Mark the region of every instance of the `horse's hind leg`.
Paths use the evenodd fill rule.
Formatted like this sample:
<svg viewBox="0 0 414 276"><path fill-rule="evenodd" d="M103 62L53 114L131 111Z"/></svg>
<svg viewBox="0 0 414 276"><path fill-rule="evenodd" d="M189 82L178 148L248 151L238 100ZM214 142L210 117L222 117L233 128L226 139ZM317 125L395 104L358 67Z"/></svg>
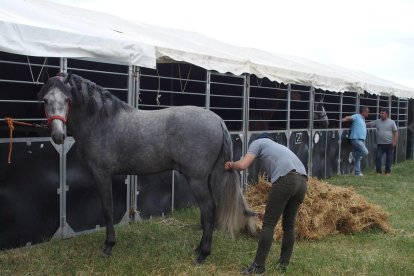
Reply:
<svg viewBox="0 0 414 276"><path fill-rule="evenodd" d="M112 177L106 173L100 170L96 170L98 171L93 171L93 175L99 192L101 197L103 213L106 224L106 238L102 252L102 257L107 257L111 255L113 246L115 245L115 233L113 219L113 210L112 187Z"/></svg>
<svg viewBox="0 0 414 276"><path fill-rule="evenodd" d="M199 245L196 250L196 252L198 255L195 262L200 265L211 252L212 236L214 225L214 212L215 208L213 199L208 188L207 179L193 179L189 178L189 183L193 194L199 206L202 220L203 235Z"/></svg>

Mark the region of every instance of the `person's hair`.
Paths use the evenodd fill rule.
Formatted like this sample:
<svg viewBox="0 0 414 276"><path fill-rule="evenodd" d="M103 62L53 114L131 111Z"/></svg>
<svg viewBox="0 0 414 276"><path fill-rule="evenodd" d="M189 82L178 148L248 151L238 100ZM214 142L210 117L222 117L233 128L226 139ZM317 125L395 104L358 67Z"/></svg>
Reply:
<svg viewBox="0 0 414 276"><path fill-rule="evenodd" d="M361 113L369 109L368 108L367 106L360 106L359 111L359 113Z"/></svg>
<svg viewBox="0 0 414 276"><path fill-rule="evenodd" d="M388 108L382 108L381 107L380 112L384 112L387 113L388 116L389 112Z"/></svg>

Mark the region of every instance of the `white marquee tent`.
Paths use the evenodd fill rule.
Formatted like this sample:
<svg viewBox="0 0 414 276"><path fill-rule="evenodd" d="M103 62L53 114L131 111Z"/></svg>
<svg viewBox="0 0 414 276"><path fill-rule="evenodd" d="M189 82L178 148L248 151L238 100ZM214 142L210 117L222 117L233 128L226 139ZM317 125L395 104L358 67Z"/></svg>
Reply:
<svg viewBox="0 0 414 276"><path fill-rule="evenodd" d="M255 74L259 77L266 77L273 81L306 85L337 92L351 91L361 93L365 91L375 94L392 95L404 98L414 98L414 89L403 86L365 73L335 66L322 64L299 57L271 53L255 49L233 46L196 33L176 30L133 22L116 16L67 6L40 0L0 0L0 51L23 55L77 58L113 63L134 65L144 67L155 68L157 62L173 60L187 62L209 70L215 70L223 73L228 72L238 75L245 73Z"/></svg>

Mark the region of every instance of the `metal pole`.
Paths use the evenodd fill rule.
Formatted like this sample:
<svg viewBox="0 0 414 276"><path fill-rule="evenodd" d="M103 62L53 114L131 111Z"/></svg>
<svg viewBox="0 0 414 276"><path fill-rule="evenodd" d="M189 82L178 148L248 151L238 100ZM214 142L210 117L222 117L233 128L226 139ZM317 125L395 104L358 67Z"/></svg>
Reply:
<svg viewBox="0 0 414 276"><path fill-rule="evenodd" d="M314 114L314 105L315 91L314 86L310 87L309 96L309 126L308 124L309 134L308 136L309 140L309 145L308 164L308 175L312 176L312 169L313 161L312 163L313 155L313 134ZM325 162L326 163L326 159ZM326 168L326 164L325 165Z"/></svg>
<svg viewBox="0 0 414 276"><path fill-rule="evenodd" d="M174 207L175 191L175 172L173 169L172 174L172 183L171 200L171 212L174 212Z"/></svg>
<svg viewBox="0 0 414 276"><path fill-rule="evenodd" d="M288 84L287 91L287 112L286 116L287 122L286 129L290 132L291 125L290 118L291 100L291 84ZM288 136L287 138L289 138Z"/></svg>
<svg viewBox="0 0 414 276"><path fill-rule="evenodd" d="M342 128L343 109L343 93L340 93L340 98L339 117L339 124L338 143L338 147L339 147L337 163L337 174L340 175L341 173L341 154L342 136L343 131Z"/></svg>
<svg viewBox="0 0 414 276"><path fill-rule="evenodd" d="M207 110L211 109L210 108L210 98L211 80L211 71L209 70L207 70L206 75L206 94L205 105Z"/></svg>
<svg viewBox="0 0 414 276"><path fill-rule="evenodd" d="M249 108L250 86L250 74L245 74L244 77L243 98L243 145L242 152L243 156L247 153L248 147L248 143L249 121ZM247 170L244 170L242 174L242 183L244 190L247 186Z"/></svg>
<svg viewBox="0 0 414 276"><path fill-rule="evenodd" d="M360 94L358 93L356 93L356 106L355 104L356 108L355 113L359 114L357 113L359 113L360 103Z"/></svg>
<svg viewBox="0 0 414 276"><path fill-rule="evenodd" d="M67 220L67 209L66 211L67 203L67 192L69 187L66 185L67 163L67 152L73 144L75 142L68 142L66 138L62 145L57 145L51 142L54 147L58 150L60 159L59 165L59 169L60 181L58 190L59 198L59 209L60 217L59 228L53 236L53 238L65 238L69 237L74 236L75 233L72 228L68 225ZM66 73L67 71L67 58L60 58L60 71ZM65 125L64 129L65 137L67 134Z"/></svg>
<svg viewBox="0 0 414 276"><path fill-rule="evenodd" d="M66 177L66 173L67 169L66 164L67 159L66 161L65 140L61 146L60 163L60 200L61 206L60 210L61 214L61 220L60 224L63 229L64 229L67 223L67 217L66 219L67 210L66 212L67 203L66 190L67 192ZM61 72L67 73L67 59L65 58L61 58L60 60ZM67 133L66 125L64 127L65 138L67 135L66 131ZM62 236L63 237L65 237L66 231L63 231Z"/></svg>
<svg viewBox="0 0 414 276"><path fill-rule="evenodd" d="M140 93L140 74L141 72L139 67L135 66L134 67L134 72L135 88L134 93L135 103L134 107L138 109L139 109Z"/></svg>
<svg viewBox="0 0 414 276"><path fill-rule="evenodd" d="M377 99L377 113L376 118L378 118L378 115L380 111L380 97L378 94Z"/></svg>

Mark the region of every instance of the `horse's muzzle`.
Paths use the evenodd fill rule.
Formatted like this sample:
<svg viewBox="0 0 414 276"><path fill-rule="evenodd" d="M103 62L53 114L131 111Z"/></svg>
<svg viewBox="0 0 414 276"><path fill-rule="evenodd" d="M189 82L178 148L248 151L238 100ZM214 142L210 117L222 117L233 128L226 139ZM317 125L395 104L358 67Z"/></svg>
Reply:
<svg viewBox="0 0 414 276"><path fill-rule="evenodd" d="M54 142L54 143L59 144L59 145L64 143L65 138L65 134L61 133L52 133L51 137Z"/></svg>

